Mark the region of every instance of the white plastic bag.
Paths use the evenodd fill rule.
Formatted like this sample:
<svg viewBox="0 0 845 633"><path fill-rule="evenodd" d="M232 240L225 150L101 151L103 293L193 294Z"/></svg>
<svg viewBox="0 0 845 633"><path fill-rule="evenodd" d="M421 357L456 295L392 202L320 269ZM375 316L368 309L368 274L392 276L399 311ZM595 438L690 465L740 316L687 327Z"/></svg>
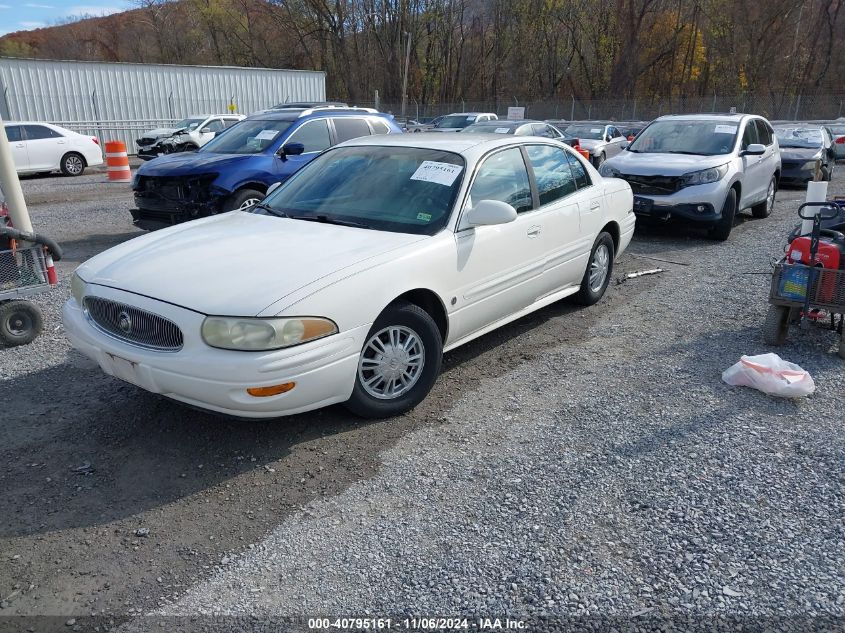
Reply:
<svg viewBox="0 0 845 633"><path fill-rule="evenodd" d="M810 374L799 366L784 360L776 354L769 353L755 356L742 356L739 362L723 372L722 377L723 381L730 385L751 387L771 395L790 398L807 396L815 392L815 384Z"/></svg>

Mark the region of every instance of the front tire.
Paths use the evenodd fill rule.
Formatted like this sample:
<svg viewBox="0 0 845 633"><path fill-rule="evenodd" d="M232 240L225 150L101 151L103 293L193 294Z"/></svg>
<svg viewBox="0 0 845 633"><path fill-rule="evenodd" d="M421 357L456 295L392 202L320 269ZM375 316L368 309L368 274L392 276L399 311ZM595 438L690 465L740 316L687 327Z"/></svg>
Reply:
<svg viewBox="0 0 845 633"><path fill-rule="evenodd" d="M260 191L252 189L241 189L230 196L226 201L224 208L224 212L240 210L246 210L261 201L265 196Z"/></svg>
<svg viewBox="0 0 845 633"><path fill-rule="evenodd" d="M16 300L0 304L0 340L7 348L31 343L39 334L43 327L43 316L39 307L27 301Z"/></svg>
<svg viewBox="0 0 845 633"><path fill-rule="evenodd" d="M435 322L427 312L413 304L402 301L390 305L376 320L368 334L360 356L352 395L344 406L356 415L367 418L385 418L402 414L412 409L425 398L433 386L439 373L442 359L442 336Z"/></svg>
<svg viewBox="0 0 845 633"><path fill-rule="evenodd" d="M762 202L752 207L752 214L754 218L762 219L770 216L773 210L777 188L776 178L773 176L768 186L766 199Z"/></svg>
<svg viewBox="0 0 845 633"><path fill-rule="evenodd" d="M601 153L601 154L594 159L594 167L598 170L606 160L606 156L604 152Z"/></svg>
<svg viewBox="0 0 845 633"><path fill-rule="evenodd" d="M723 241L727 240L732 230L736 215L737 209L737 198L736 189L730 188L722 209L722 218L710 230L709 234L711 238L719 241Z"/></svg>
<svg viewBox="0 0 845 633"><path fill-rule="evenodd" d="M615 253L614 241L608 232L601 232L595 240L581 284L579 292L575 295L576 301L582 305L588 306L597 303L605 292L611 278Z"/></svg>
<svg viewBox="0 0 845 633"><path fill-rule="evenodd" d="M66 176L74 177L82 175L85 169L85 161L82 155L76 152L69 152L63 156L60 162L60 168L62 173Z"/></svg>

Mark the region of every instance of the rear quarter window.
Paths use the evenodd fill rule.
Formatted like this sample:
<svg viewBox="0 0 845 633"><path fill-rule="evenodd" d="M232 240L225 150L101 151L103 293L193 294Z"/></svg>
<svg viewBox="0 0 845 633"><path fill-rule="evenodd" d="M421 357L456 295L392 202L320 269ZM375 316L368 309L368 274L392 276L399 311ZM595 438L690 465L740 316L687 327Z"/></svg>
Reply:
<svg viewBox="0 0 845 633"><path fill-rule="evenodd" d="M338 117L333 119L335 130L337 137L337 143L356 138L372 134L366 120L360 118L346 117L344 118Z"/></svg>

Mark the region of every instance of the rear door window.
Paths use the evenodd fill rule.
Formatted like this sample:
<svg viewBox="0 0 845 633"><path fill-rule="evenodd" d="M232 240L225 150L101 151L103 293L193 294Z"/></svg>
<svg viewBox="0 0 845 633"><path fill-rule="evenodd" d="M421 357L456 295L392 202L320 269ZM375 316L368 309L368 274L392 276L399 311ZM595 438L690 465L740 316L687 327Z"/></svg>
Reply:
<svg viewBox="0 0 845 633"><path fill-rule="evenodd" d="M592 185L590 177L583 165L579 160L568 151L566 151L566 157L568 161L578 189L581 189Z"/></svg>
<svg viewBox="0 0 845 633"><path fill-rule="evenodd" d="M390 129L388 125L383 121L376 119L370 119L369 121L373 131L373 134L377 135L386 134L390 134Z"/></svg>
<svg viewBox="0 0 845 633"><path fill-rule="evenodd" d="M325 119L319 119L306 122L297 129L284 143L301 143L304 147L304 153L320 152L328 148L331 144L327 122Z"/></svg>
<svg viewBox="0 0 845 633"><path fill-rule="evenodd" d="M370 128L365 119L350 117L335 117L333 121L337 138L337 143L356 138L371 135Z"/></svg>
<svg viewBox="0 0 845 633"><path fill-rule="evenodd" d="M567 152L562 149L546 145L528 145L526 149L530 163L533 168L541 207L576 192L577 188L567 157Z"/></svg>
<svg viewBox="0 0 845 633"><path fill-rule="evenodd" d="M36 140L54 138L61 138L62 135L48 127L40 125L24 125L23 127L27 140Z"/></svg>

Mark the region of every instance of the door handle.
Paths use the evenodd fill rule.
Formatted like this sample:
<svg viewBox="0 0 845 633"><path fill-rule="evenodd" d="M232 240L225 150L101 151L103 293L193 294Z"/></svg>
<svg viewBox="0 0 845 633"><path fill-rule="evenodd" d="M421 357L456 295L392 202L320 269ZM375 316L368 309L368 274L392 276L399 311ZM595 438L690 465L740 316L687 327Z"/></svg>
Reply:
<svg viewBox="0 0 845 633"><path fill-rule="evenodd" d="M22 148L24 147L24 144L22 143L17 143L15 146L15 147Z"/></svg>
<svg viewBox="0 0 845 633"><path fill-rule="evenodd" d="M540 235L541 229L542 228L538 225L534 225L528 229L527 236L530 238L534 238Z"/></svg>
<svg viewBox="0 0 845 633"><path fill-rule="evenodd" d="M597 200L592 200L590 204L590 210L596 210L600 208L601 206L600 202Z"/></svg>

